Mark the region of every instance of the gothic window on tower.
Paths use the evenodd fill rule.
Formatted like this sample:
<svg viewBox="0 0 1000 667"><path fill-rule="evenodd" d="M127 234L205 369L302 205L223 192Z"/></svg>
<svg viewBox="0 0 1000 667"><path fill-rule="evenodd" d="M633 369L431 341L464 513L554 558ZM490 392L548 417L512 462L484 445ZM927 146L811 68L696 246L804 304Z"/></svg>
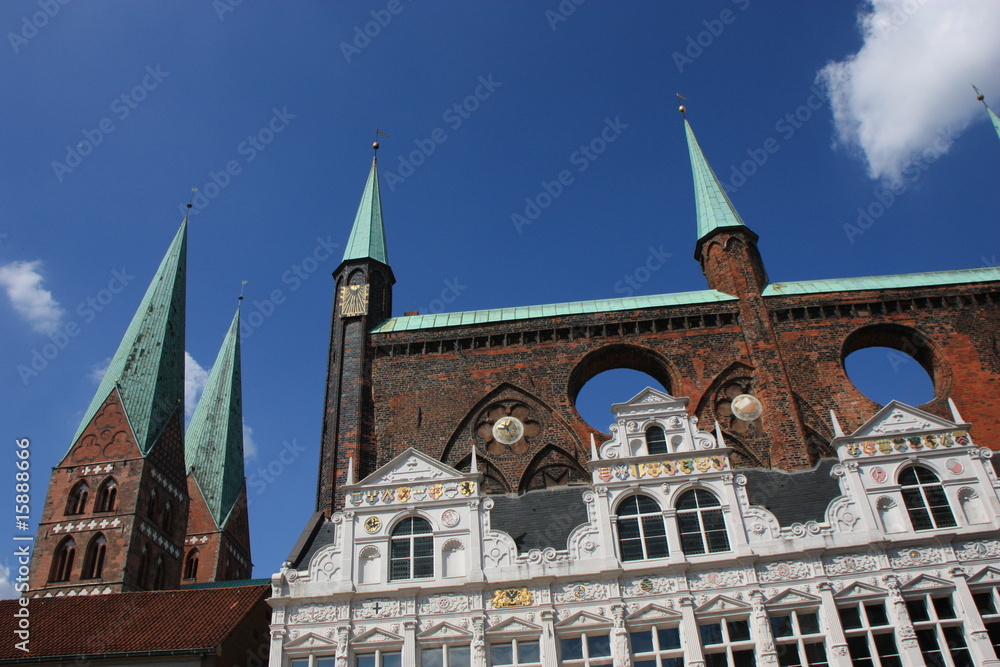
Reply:
<svg viewBox="0 0 1000 667"><path fill-rule="evenodd" d="M157 556L155 566L153 572L153 576L152 589L159 590L164 587L165 579L165 573L166 567L162 554Z"/></svg>
<svg viewBox="0 0 1000 667"><path fill-rule="evenodd" d="M647 453L650 455L667 453L667 448L664 430L658 426L651 426L645 431L647 449Z"/></svg>
<svg viewBox="0 0 1000 667"><path fill-rule="evenodd" d="M622 561L632 561L668 557L668 548L665 525L661 508L657 502L648 496L640 495L631 495L624 500L617 506L617 525L619 546Z"/></svg>
<svg viewBox="0 0 1000 667"><path fill-rule="evenodd" d="M852 664L858 667L903 667L895 641L894 630L888 618L885 605L882 600L871 600L838 607L839 616L847 641Z"/></svg>
<svg viewBox="0 0 1000 667"><path fill-rule="evenodd" d="M400 522L393 530L390 542L390 580L394 581L434 577L434 552L433 537L430 524L424 519L419 517L409 517Z"/></svg>
<svg viewBox="0 0 1000 667"><path fill-rule="evenodd" d="M962 621L956 612L950 593L933 593L906 600L906 607L915 630L919 647L928 665L941 665L947 667L973 667L973 663L968 649Z"/></svg>
<svg viewBox="0 0 1000 667"><path fill-rule="evenodd" d="M720 501L710 492L700 489L692 489L681 495L676 504L676 513L683 551L687 555L696 555L729 551L730 547L725 520Z"/></svg>
<svg viewBox="0 0 1000 667"><path fill-rule="evenodd" d="M817 612L796 610L783 613L770 614L770 624L775 642L779 666L824 666L828 665L823 633Z"/></svg>
<svg viewBox="0 0 1000 667"><path fill-rule="evenodd" d="M168 500L164 505L164 508L161 519L161 527L164 532L170 533L172 529L173 513L173 507L171 501Z"/></svg>
<svg viewBox="0 0 1000 667"><path fill-rule="evenodd" d="M560 652L561 660L559 664L568 667L595 667L613 664L610 636L607 631L599 631L595 630L575 637L560 638Z"/></svg>
<svg viewBox="0 0 1000 667"><path fill-rule="evenodd" d="M144 544L141 550L139 564L137 572L137 585L142 588L148 588L147 582L148 578L150 565L149 562L150 556L148 544Z"/></svg>
<svg viewBox="0 0 1000 667"><path fill-rule="evenodd" d="M630 639L631 649L634 656L633 664L638 666L665 667L684 667L684 651L682 647L680 628L675 625L658 627L630 633Z"/></svg>
<svg viewBox="0 0 1000 667"><path fill-rule="evenodd" d="M154 487L150 492L146 507L146 516L155 523L157 508L158 493Z"/></svg>
<svg viewBox="0 0 1000 667"><path fill-rule="evenodd" d="M754 643L752 639L748 619L721 619L715 621L702 623L698 625L699 636L703 649L706 667L752 667L756 665L754 649Z"/></svg>
<svg viewBox="0 0 1000 667"><path fill-rule="evenodd" d="M69 580L72 573L75 557L76 545L72 538L67 536L60 542L55 551L53 557L50 571L49 582L64 582Z"/></svg>
<svg viewBox="0 0 1000 667"><path fill-rule="evenodd" d="M197 575L199 560L199 550L196 548L189 551L185 561L184 578L187 579L195 579Z"/></svg>
<svg viewBox="0 0 1000 667"><path fill-rule="evenodd" d="M114 478L107 478L98 489L97 495L95 503L94 512L111 512L116 509L117 489L117 484Z"/></svg>
<svg viewBox="0 0 1000 667"><path fill-rule="evenodd" d="M507 641L497 641L490 644L491 667L541 667L540 652L540 642L536 639L512 639Z"/></svg>
<svg viewBox="0 0 1000 667"><path fill-rule="evenodd" d="M85 512L89 493L89 488L86 482L81 480L73 487L69 495L65 512L66 515L78 515Z"/></svg>
<svg viewBox="0 0 1000 667"><path fill-rule="evenodd" d="M909 466L899 474L899 482L903 498L913 529L919 531L956 526L956 522L944 491L937 476L930 470L921 466Z"/></svg>
<svg viewBox="0 0 1000 667"><path fill-rule="evenodd" d="M102 575L106 552L107 540L103 534L98 533L89 542L86 550L81 578L84 579L93 579L100 578Z"/></svg>

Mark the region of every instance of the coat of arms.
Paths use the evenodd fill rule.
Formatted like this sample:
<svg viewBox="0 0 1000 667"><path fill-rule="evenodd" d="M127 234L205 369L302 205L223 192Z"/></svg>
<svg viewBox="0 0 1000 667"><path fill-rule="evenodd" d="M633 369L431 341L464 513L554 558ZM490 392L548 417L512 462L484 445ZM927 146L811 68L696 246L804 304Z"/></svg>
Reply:
<svg viewBox="0 0 1000 667"><path fill-rule="evenodd" d="M429 486L428 494L431 498L435 500L441 497L443 493L444 489L442 484L433 484Z"/></svg>

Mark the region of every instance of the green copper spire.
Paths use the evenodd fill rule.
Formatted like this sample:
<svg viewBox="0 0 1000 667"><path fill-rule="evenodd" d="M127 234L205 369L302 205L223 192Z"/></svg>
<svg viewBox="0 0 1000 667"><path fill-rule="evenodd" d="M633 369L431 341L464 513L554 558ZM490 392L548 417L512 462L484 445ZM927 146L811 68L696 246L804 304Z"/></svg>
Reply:
<svg viewBox="0 0 1000 667"><path fill-rule="evenodd" d="M690 125L686 119L684 121L693 175L699 240L716 229L723 227L745 226L704 156Z"/></svg>
<svg viewBox="0 0 1000 667"><path fill-rule="evenodd" d="M187 466L192 472L219 527L223 526L244 486L243 431L242 415L239 310L237 310L209 376L187 431L185 439L185 457Z"/></svg>
<svg viewBox="0 0 1000 667"><path fill-rule="evenodd" d="M382 215L377 167L377 159L373 159L372 165L348 243L344 254L343 261L362 259L373 259L387 265L388 263Z"/></svg>
<svg viewBox="0 0 1000 667"><path fill-rule="evenodd" d="M176 234L105 373L104 377L73 438L75 443L116 385L139 448L144 456L149 453L169 419L179 410L183 410L184 388L186 256L187 224L186 217Z"/></svg>
<svg viewBox="0 0 1000 667"><path fill-rule="evenodd" d="M999 137L1000 137L1000 119L997 115L991 108L987 107L990 116L994 127Z"/></svg>

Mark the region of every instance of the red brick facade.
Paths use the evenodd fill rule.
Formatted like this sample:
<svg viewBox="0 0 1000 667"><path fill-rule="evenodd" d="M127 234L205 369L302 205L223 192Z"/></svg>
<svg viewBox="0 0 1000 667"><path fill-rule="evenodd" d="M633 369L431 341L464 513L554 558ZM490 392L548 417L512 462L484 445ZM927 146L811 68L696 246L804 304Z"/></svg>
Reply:
<svg viewBox="0 0 1000 667"><path fill-rule="evenodd" d="M187 488L191 499L187 530L186 546L181 584L190 584L229 580L249 579L251 575L250 547L246 496L245 489L230 514L223 529L218 526L193 475L189 475Z"/></svg>

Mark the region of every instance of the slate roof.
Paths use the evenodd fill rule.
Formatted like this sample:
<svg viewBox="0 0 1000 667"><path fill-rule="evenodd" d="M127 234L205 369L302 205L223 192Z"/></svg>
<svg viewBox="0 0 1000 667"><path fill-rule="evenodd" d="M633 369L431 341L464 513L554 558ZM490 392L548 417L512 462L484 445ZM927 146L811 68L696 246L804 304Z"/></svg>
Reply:
<svg viewBox="0 0 1000 667"><path fill-rule="evenodd" d="M377 168L377 160L373 159L369 175L344 254L343 261L371 258L388 266L385 235L383 223Z"/></svg>
<svg viewBox="0 0 1000 667"><path fill-rule="evenodd" d="M491 512L492 528L509 534L517 545L519 553L550 547L560 550L566 549L568 536L575 527L587 522L587 511L581 495L589 489L589 484L561 488L533 491L518 497L498 495L490 496L495 504Z"/></svg>
<svg viewBox="0 0 1000 667"><path fill-rule="evenodd" d="M139 306L70 444L74 444L117 384L124 408L142 455L148 454L168 420L179 407L183 407L184 375L187 222L186 218L178 230Z"/></svg>
<svg viewBox="0 0 1000 667"><path fill-rule="evenodd" d="M698 239L701 239L716 229L724 227L744 226L743 222L702 152L690 125L685 118L684 123L694 183Z"/></svg>
<svg viewBox="0 0 1000 667"><path fill-rule="evenodd" d="M32 661L61 659L71 664L76 656L183 654L212 653L270 593L269 585L257 585L195 590L164 591L42 598L32 598L28 606L30 613L30 653L26 654L15 647L17 620L13 615L19 607L19 600L0 600L0 634L8 639L0 643L0 664L22 664ZM261 631L267 632L267 618L261 617Z"/></svg>
<svg viewBox="0 0 1000 667"><path fill-rule="evenodd" d="M219 527L223 527L245 484L244 475L241 377L240 360L240 315L238 309L230 325L217 358L212 367L200 399L193 415L185 437L185 461L197 481L209 509Z"/></svg>
<svg viewBox="0 0 1000 667"><path fill-rule="evenodd" d="M830 470L838 463L838 459L828 458L820 461L814 469L789 473L775 470L747 469L736 471L748 477L746 488L750 504L763 507L773 513L781 526L787 526L799 522L804 523L810 520L824 521L826 509L830 501L841 495L839 484L830 474Z"/></svg>

